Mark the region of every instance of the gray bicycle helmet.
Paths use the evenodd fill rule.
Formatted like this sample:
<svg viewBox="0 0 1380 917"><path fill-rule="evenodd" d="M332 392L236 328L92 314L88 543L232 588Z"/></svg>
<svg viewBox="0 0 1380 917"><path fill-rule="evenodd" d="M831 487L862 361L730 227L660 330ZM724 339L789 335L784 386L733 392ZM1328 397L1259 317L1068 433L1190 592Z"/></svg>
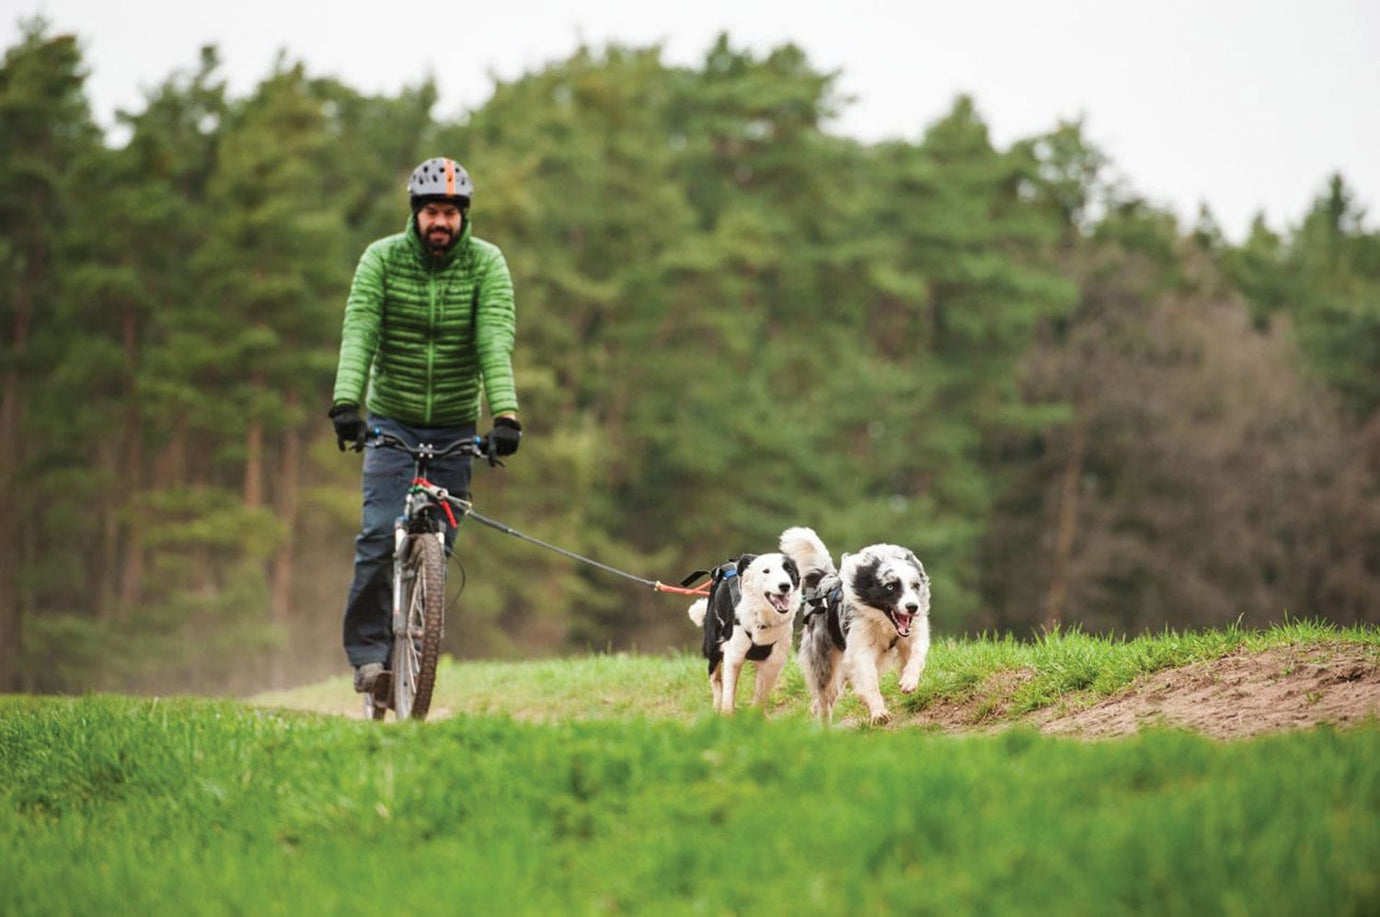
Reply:
<svg viewBox="0 0 1380 917"><path fill-rule="evenodd" d="M408 191L415 210L423 202L434 200L451 200L463 209L468 207L474 191L473 183L468 173L460 164L449 158L437 157L426 160L415 168L408 182Z"/></svg>

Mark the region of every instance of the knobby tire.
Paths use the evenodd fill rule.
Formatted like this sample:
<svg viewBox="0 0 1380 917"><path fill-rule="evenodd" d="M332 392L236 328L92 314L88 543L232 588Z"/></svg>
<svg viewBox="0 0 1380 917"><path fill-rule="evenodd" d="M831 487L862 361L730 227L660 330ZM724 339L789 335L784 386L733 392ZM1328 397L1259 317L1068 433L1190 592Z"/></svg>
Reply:
<svg viewBox="0 0 1380 917"><path fill-rule="evenodd" d="M405 631L394 635L393 660L393 686L395 715L400 719L425 719L431 703L444 626L445 578L445 558L441 542L433 535L418 535L411 539L405 574L408 578L404 591Z"/></svg>

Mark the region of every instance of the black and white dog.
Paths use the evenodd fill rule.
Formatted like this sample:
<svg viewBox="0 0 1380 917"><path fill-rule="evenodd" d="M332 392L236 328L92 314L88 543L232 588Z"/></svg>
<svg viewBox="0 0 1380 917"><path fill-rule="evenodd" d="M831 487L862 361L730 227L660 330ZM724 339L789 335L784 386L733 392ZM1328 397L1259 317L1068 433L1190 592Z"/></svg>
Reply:
<svg viewBox="0 0 1380 917"><path fill-rule="evenodd" d="M738 680L746 661L754 661L756 668L753 704L763 708L790 655L794 621L800 602L800 577L796 562L782 553L770 553L759 555L745 554L713 570L710 597L698 600L689 607L690 620L703 627L703 654L707 661L715 712L733 713Z"/></svg>
<svg viewBox="0 0 1380 917"><path fill-rule="evenodd" d="M825 545L811 528L794 527L782 532L780 550L798 563L805 586L805 622L797 655L812 697L811 711L827 724L846 680L867 706L871 724L883 724L891 720L879 687L880 675L894 665L899 671L900 689L908 694L917 688L929 648L930 581L921 563L911 550L893 544L875 544L843 556L837 570Z"/></svg>

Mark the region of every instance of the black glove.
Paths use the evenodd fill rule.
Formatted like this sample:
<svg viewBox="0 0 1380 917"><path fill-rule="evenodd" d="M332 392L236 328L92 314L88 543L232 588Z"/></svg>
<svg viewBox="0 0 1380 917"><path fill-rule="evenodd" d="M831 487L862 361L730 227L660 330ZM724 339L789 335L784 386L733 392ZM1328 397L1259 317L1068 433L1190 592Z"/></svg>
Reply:
<svg viewBox="0 0 1380 917"><path fill-rule="evenodd" d="M333 423L340 452L346 451L347 445L355 451L362 451L365 442L366 424L360 416L356 405L343 403L333 406L328 415Z"/></svg>
<svg viewBox="0 0 1380 917"><path fill-rule="evenodd" d="M522 427L518 419L507 417L497 417L494 422L494 426L488 437L490 445L491 454L499 457L512 455L518 450L522 434Z"/></svg>

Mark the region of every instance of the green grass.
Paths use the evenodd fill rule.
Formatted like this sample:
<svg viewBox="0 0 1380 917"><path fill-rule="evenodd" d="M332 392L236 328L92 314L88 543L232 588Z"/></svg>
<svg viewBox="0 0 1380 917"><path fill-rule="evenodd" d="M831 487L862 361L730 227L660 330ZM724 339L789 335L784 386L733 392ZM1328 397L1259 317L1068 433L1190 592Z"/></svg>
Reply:
<svg viewBox="0 0 1380 917"><path fill-rule="evenodd" d="M750 714L685 723L637 718L536 723L467 715L435 723L389 726L223 703L92 697L77 699L9 699L0 704L0 880L7 914L184 913L366 913L393 910L427 913L1300 913L1374 913L1380 899L1380 728L1312 731L1241 743L1219 743L1180 733L1152 733L1120 742L1084 743L1015 730L996 736L956 738L921 733L833 730Z"/></svg>
<svg viewBox="0 0 1380 917"><path fill-rule="evenodd" d="M942 735L915 729L825 729L808 720L793 666L770 719L750 709L731 719L711 716L699 658L626 656L520 663L451 664L441 676L454 716L425 723L384 724L234 702L113 697L0 699L0 914L261 914L336 913L977 914L1364 914L1380 910L1380 722L1345 730L1321 728L1231 743L1161 729L1106 743L1051 738L1019 725L994 734ZM1005 640L940 641L916 705L959 699L980 703L994 675L1024 671L1018 690L994 706L1035 705L1115 689L1146 673L1243 649L1348 642L1380 651L1376 632L1298 623L1263 633L1228 631L1116 641L1065 632L1029 645ZM344 680L276 697L303 706L353 699Z"/></svg>

